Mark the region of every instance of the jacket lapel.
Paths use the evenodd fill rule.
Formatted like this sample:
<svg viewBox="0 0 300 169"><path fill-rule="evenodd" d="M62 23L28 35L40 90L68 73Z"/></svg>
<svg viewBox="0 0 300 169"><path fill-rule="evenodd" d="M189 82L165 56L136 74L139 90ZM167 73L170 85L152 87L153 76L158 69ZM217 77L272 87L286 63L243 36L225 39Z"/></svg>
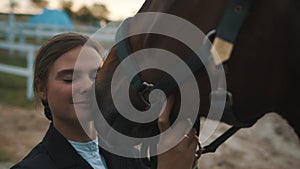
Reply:
<svg viewBox="0 0 300 169"><path fill-rule="evenodd" d="M42 142L48 152L50 157L54 162L59 169L66 169L70 168L75 169L75 168L82 169L92 169L92 168L76 151L72 146L55 128L52 123L51 123L49 128Z"/></svg>

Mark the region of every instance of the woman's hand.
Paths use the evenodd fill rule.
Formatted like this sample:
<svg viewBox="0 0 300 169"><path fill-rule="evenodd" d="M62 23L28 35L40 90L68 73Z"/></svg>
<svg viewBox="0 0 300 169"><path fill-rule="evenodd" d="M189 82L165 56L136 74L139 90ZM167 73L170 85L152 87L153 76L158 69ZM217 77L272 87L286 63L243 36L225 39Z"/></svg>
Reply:
<svg viewBox="0 0 300 169"><path fill-rule="evenodd" d="M172 127L176 132L178 128L178 132L182 133L183 138L177 145L166 152L162 153L163 154L158 155L158 169L192 169L195 162L199 157L200 153L197 158L197 149L199 144L196 131L193 127L187 135L184 134L185 129L192 127L191 121L186 120L178 123ZM174 97L169 97L164 110L158 119L158 125L161 133L167 130L170 126L169 121L170 113L171 113L174 101ZM169 142L173 140L171 135L166 137L167 139L160 140L159 144L162 145L168 146Z"/></svg>

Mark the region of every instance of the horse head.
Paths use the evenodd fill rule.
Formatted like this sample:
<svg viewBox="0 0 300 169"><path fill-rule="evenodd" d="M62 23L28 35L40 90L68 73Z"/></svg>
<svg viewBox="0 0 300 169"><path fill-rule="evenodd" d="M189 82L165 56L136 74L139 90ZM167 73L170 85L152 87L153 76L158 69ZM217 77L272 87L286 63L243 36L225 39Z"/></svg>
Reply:
<svg viewBox="0 0 300 169"><path fill-rule="evenodd" d="M128 80L128 74L127 69L133 68L132 63L127 65L123 70L124 75L114 79L114 75L118 67L127 56L137 54L135 58L143 58L142 55L146 55L146 60L158 60L171 53L180 58L176 63L171 62L169 67L175 67L176 73L176 64L195 55L199 57L195 62L199 65L212 65L211 58L200 57L198 51L192 45L198 45L198 49L202 49L207 39L213 40L214 36L207 37L209 33L216 29L216 36L218 36L218 28L230 1L206 0L194 0L189 2L177 0L164 1L154 0L147 0L136 16L126 21L125 26L120 29L125 35L120 38L118 42L110 51L96 79L96 96L99 108L108 123L117 131L131 137L145 138L158 134L155 120L139 123L128 119L120 113L113 100L114 98L120 101L124 99L137 110L143 112L150 108L148 104L153 102L149 100L149 91L143 91L152 84L157 85L166 76L169 80L169 88L162 85L158 89L166 89L164 98L170 95L174 95L176 99L172 119L177 117L184 99L193 104L196 100L189 100L187 96L183 99L179 84L175 84L176 79L168 78L168 72L150 68L132 73L132 78ZM210 72L217 72L221 70L225 72L224 79L227 85L221 85L225 90L222 96L225 101L225 105L229 104L231 114L224 114L221 120L230 124L248 128L258 119L268 112L276 112L285 117L300 136L299 116L298 109L296 105L299 92L294 90L299 83L299 70L294 67L299 60L296 54L297 43L294 36L300 37L296 28L300 28L296 18L299 14L299 3L293 0L284 1L276 0L271 3L266 0L253 0L246 19L243 21L233 44L230 59L223 62L224 70L222 65L206 66L200 68L195 72L191 71L197 83L195 94L200 96L197 112L198 116L196 122L199 122L199 116L207 117L212 106L211 96L221 84L212 82ZM192 46L180 39L181 35L191 36L185 24L174 25L163 17L167 15L177 17L184 23L193 25L206 36L194 35L198 38L190 37ZM233 11L237 13L245 9L239 4L235 4ZM128 98L119 98L123 90L128 93ZM194 84L185 82L183 86L188 89ZM136 80L142 82L135 87ZM122 87L124 83L129 84L127 88ZM162 49L149 51L144 49ZM159 51L162 55L155 55ZM151 17L139 17L147 15Z"/></svg>

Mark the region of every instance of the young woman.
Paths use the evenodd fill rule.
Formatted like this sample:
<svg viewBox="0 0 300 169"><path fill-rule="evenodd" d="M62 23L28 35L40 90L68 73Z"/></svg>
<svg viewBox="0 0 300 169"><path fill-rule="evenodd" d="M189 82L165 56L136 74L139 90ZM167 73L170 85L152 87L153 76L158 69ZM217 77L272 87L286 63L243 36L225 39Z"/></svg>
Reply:
<svg viewBox="0 0 300 169"><path fill-rule="evenodd" d="M65 33L53 37L43 44L38 53L35 61L34 84L34 89L36 94L43 104L46 117L51 121L50 126L43 139L21 162L12 167L14 169L104 169L115 169L126 168L139 169L148 168L138 159L118 156L99 148L96 134L88 133L84 129L90 128L93 132L91 123L92 119L90 110L91 104L92 90L96 74L103 61L100 55L101 50L96 42L89 40L88 37L73 33ZM196 133L193 129L177 146L165 153L158 156L158 169L188 169L192 167L197 146L197 141L194 137ZM159 120L159 126L161 131L166 130L169 126L168 119L172 106L172 101L169 100Z"/></svg>

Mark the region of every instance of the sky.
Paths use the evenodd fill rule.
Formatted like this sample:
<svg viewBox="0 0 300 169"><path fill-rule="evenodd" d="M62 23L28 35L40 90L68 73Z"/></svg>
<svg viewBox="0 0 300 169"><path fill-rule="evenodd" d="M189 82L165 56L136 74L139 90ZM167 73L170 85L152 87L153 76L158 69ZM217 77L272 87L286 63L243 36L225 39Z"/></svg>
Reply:
<svg viewBox="0 0 300 169"><path fill-rule="evenodd" d="M78 9L79 8L83 5L87 5L87 6L91 5L95 3L100 3L106 5L109 10L111 14L109 19L116 20L121 20L129 16L131 16L135 14L142 5L143 4L145 0L72 0L74 5L74 10ZM28 2L31 0L13 0L20 4L16 7L15 12L18 13L39 13L41 10L34 7ZM0 12L9 12L9 0L0 0ZM59 2L62 0L49 0L49 8L54 9L59 8Z"/></svg>

